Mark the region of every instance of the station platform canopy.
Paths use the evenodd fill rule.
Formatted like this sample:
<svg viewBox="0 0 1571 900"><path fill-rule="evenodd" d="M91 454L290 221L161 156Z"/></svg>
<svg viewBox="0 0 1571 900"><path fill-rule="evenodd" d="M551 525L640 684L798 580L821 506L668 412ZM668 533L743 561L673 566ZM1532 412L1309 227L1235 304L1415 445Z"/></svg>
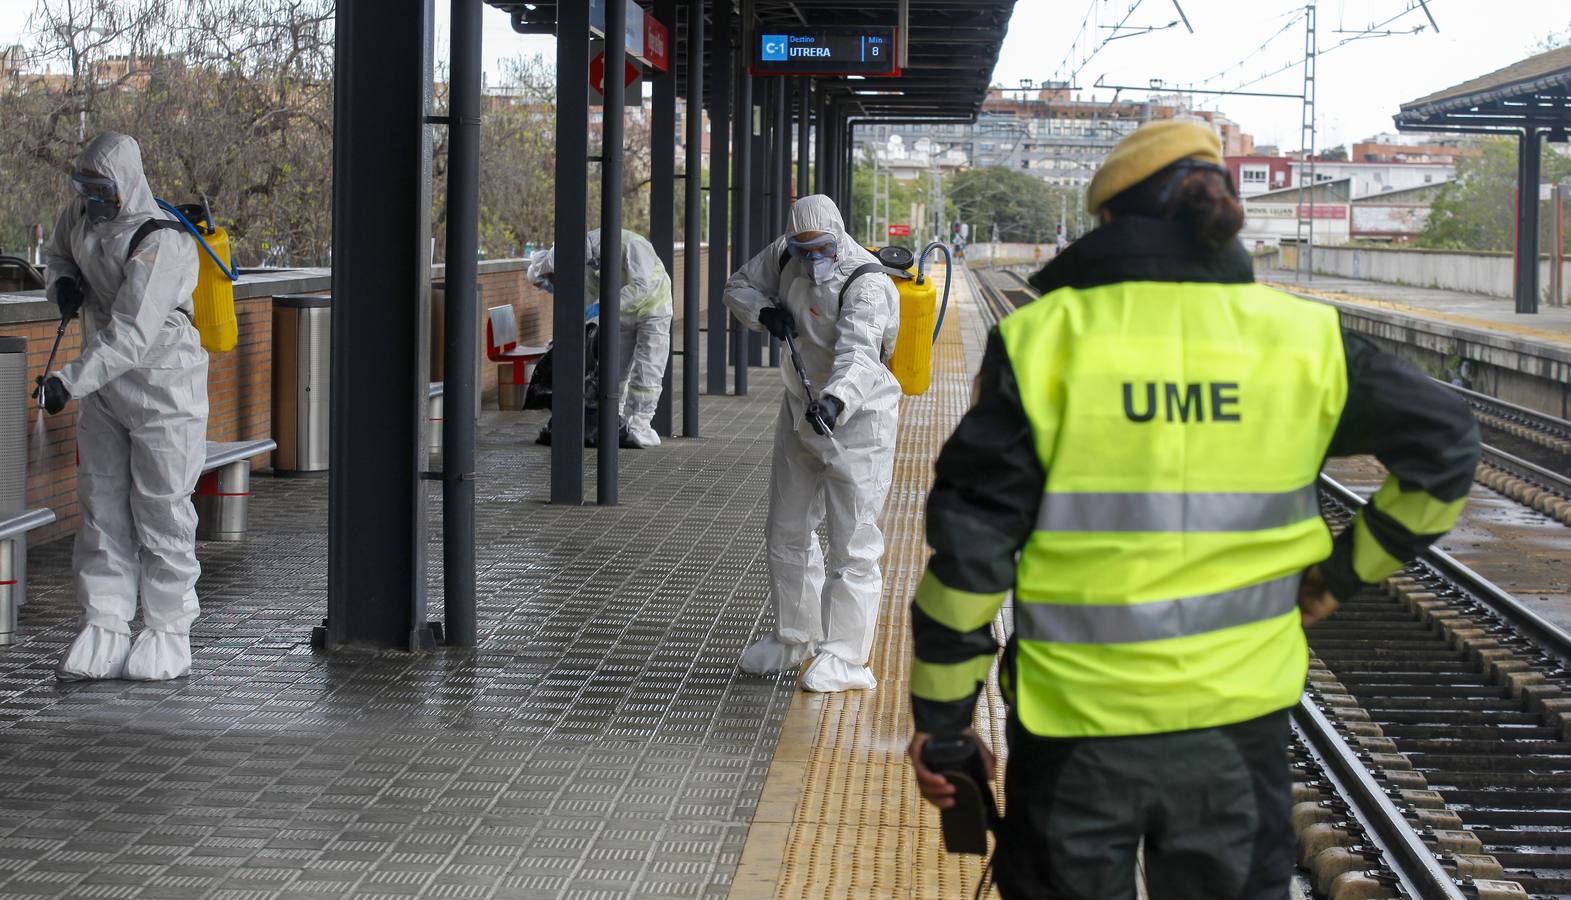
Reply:
<svg viewBox="0 0 1571 900"><path fill-rule="evenodd" d="M1564 129L1571 125L1571 45L1534 56L1493 72L1403 104L1394 119L1396 126L1402 131L1436 131L1470 133L1520 133L1523 128L1560 129L1562 133L1551 138L1565 141Z"/></svg>
<svg viewBox="0 0 1571 900"><path fill-rule="evenodd" d="M909 0L908 22L909 38L906 64L897 78L840 79L838 86L848 98L850 115L868 118L934 117L967 118L975 116L983 103L1016 0ZM753 8L761 29L770 25L877 26L898 23L898 0L863 0L855 4L837 0L754 0Z"/></svg>
<svg viewBox="0 0 1571 900"><path fill-rule="evenodd" d="M974 118L983 103L1016 0L907 0L909 41L905 63L897 77L821 77L816 79L829 95L839 98L845 115L860 118ZM866 0L853 4L838 0L753 0L749 3L711 0L704 5L711 29L717 6L735 27L744 22L741 16L751 12L753 34L759 34L771 26L899 27L901 0ZM556 18L554 0L486 0L489 5L513 14L516 29L530 31L530 22L539 23L539 30L548 33ZM677 95L687 97L685 81L687 49L677 22L666 22L672 36L672 70L677 75ZM684 23L691 3L677 2L676 15ZM653 12L653 4L641 4Z"/></svg>
<svg viewBox="0 0 1571 900"><path fill-rule="evenodd" d="M1403 104L1393 119L1399 131L1432 132L1513 136L1518 140L1518 198L1539 196L1542 142L1566 143L1571 125L1571 45L1532 56L1509 66ZM1539 310L1539 202L1516 202L1516 218L1514 294L1517 312L1531 315Z"/></svg>

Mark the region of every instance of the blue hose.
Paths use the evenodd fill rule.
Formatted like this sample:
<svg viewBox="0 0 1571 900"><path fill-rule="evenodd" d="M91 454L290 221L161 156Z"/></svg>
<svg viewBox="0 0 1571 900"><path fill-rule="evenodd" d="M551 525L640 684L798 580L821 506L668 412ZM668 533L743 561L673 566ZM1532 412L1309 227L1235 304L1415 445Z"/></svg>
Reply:
<svg viewBox="0 0 1571 900"><path fill-rule="evenodd" d="M160 208L174 216L196 238L208 255L221 271L232 281L238 280L240 276L237 267L232 267L221 260L207 243L198 228L172 205L161 199L155 199Z"/></svg>
<svg viewBox="0 0 1571 900"><path fill-rule="evenodd" d="M935 247L942 250L946 258L946 267L952 270L953 262L949 248L945 243L935 241L929 244L923 251L918 260L917 280L920 284L924 276L926 260ZM935 344L941 330L946 312L950 289L950 278L946 276L942 301L933 336L933 340Z"/></svg>

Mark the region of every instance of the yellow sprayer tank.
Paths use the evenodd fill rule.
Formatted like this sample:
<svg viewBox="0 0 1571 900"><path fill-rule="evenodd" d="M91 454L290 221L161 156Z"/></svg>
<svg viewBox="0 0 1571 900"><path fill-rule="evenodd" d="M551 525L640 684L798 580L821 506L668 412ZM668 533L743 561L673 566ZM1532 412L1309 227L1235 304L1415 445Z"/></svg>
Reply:
<svg viewBox="0 0 1571 900"><path fill-rule="evenodd" d="M233 282L198 243L196 250L199 262L198 282L193 294L195 328L199 331L202 346L210 352L222 353L233 350L237 343L238 325L234 302ZM223 262L226 267L232 267L228 235L223 228L214 228L209 232L204 228L203 238L211 249Z"/></svg>
<svg viewBox="0 0 1571 900"><path fill-rule="evenodd" d="M931 381L932 354L937 313L938 288L930 272L918 279L912 268L913 277L894 279L899 295L899 327L895 348L888 362L905 395L916 396L926 393Z"/></svg>

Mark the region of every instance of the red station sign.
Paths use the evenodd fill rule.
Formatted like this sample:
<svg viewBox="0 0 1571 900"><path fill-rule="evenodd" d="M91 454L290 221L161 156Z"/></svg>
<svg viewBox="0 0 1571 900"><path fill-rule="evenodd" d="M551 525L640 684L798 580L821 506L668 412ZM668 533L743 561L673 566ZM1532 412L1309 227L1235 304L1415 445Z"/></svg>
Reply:
<svg viewBox="0 0 1571 900"><path fill-rule="evenodd" d="M907 224L890 224L888 227L888 236L893 237L909 237L911 233L911 227Z"/></svg>

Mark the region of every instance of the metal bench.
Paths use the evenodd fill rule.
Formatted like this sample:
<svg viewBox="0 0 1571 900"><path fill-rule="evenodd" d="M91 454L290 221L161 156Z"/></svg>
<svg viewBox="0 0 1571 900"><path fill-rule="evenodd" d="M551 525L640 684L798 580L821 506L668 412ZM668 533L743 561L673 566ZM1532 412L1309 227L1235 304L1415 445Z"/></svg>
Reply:
<svg viewBox="0 0 1571 900"><path fill-rule="evenodd" d="M515 309L509 304L489 308L486 326L488 359L498 363L498 396L499 410L522 410L524 394L533 367L544 355L549 348L544 346L519 346Z"/></svg>
<svg viewBox="0 0 1571 900"><path fill-rule="evenodd" d="M27 532L56 521L56 513L46 508L38 508L0 518L0 645L9 645L15 641L18 609L26 599Z"/></svg>
<svg viewBox="0 0 1571 900"><path fill-rule="evenodd" d="M278 449L272 438L237 442L208 442L202 476L193 495L193 500L198 516L198 539L214 541L238 541L243 539L246 532L251 473L249 461L252 457Z"/></svg>

